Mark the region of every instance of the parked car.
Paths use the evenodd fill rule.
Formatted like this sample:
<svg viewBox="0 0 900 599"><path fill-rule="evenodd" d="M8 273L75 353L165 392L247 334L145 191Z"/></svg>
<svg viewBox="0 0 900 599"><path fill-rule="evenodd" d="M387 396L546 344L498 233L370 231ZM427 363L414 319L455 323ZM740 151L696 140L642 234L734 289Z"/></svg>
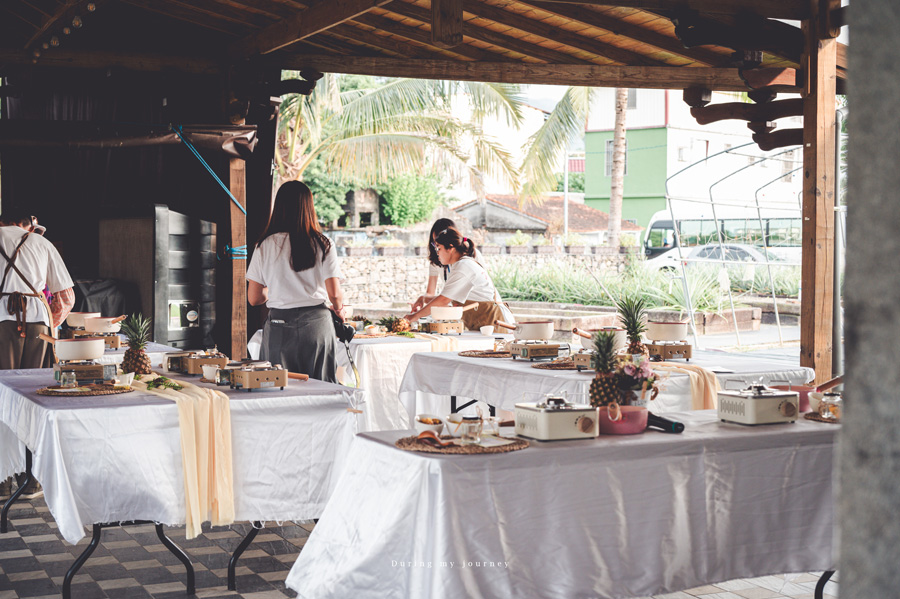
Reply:
<svg viewBox="0 0 900 599"><path fill-rule="evenodd" d="M698 264L720 264L724 260L726 264L739 262L750 263L766 263L766 251L770 262L782 262L782 258L770 250L764 250L758 247L744 244L708 244L682 249L684 263L686 267L692 267ZM645 267L655 270L681 270L677 248L667 252L646 261Z"/></svg>

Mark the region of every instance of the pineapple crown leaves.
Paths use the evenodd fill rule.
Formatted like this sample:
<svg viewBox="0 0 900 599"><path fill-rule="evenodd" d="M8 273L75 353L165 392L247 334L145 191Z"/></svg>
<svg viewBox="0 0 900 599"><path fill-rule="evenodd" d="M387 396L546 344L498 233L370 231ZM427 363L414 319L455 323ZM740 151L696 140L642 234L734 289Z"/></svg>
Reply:
<svg viewBox="0 0 900 599"><path fill-rule="evenodd" d="M141 313L129 316L121 325L121 332L127 337L129 346L134 349L143 349L149 341L151 319L143 317Z"/></svg>
<svg viewBox="0 0 900 599"><path fill-rule="evenodd" d="M626 331L629 340L639 340L641 335L646 329L646 303L644 298L637 296L626 296L616 301L617 307L622 324Z"/></svg>
<svg viewBox="0 0 900 599"><path fill-rule="evenodd" d="M387 316L382 318L378 321L378 325L386 327L391 327L394 323L399 321L401 319L396 316Z"/></svg>
<svg viewBox="0 0 900 599"><path fill-rule="evenodd" d="M591 358L591 365L594 370L602 375L614 372L616 362L615 341L615 334L607 331L598 331L593 338L594 348L594 353Z"/></svg>

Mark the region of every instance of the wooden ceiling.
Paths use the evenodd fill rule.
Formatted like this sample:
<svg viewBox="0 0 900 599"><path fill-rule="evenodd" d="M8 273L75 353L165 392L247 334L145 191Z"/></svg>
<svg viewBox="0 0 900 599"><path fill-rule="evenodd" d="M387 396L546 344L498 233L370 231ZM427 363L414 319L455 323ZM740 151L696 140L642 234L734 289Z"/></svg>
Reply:
<svg viewBox="0 0 900 599"><path fill-rule="evenodd" d="M776 19L800 20L808 15L809 0L303 0L1 0L0 5L0 75L9 69L54 66L83 67L117 67L145 70L173 69L191 72L215 72L233 65L262 64L284 68L394 76L602 86L681 88L697 86L727 90L748 90L737 68L758 66L775 78L798 66L804 41L800 27ZM839 76L843 76L844 52L839 52Z"/></svg>

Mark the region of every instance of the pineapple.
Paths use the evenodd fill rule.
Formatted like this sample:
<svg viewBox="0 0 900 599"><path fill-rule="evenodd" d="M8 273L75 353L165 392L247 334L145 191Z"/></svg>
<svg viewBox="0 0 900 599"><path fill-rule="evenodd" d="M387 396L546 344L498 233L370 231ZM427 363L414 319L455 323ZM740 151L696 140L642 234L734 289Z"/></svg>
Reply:
<svg viewBox="0 0 900 599"><path fill-rule="evenodd" d="M386 330L392 333L410 332L411 326L409 321L403 318L392 316L391 316L380 319L378 323L381 326L385 327Z"/></svg>
<svg viewBox="0 0 900 599"><path fill-rule="evenodd" d="M144 349L149 341L151 320L139 314L131 316L122 323L121 332L126 336L129 348L125 351L122 369L124 373L152 374L150 359Z"/></svg>
<svg viewBox="0 0 900 599"><path fill-rule="evenodd" d="M643 298L635 297L624 297L616 302L619 315L622 325L625 329L629 344L627 348L627 353L634 355L647 353L647 347L641 342L642 334L646 329L646 313L645 302Z"/></svg>
<svg viewBox="0 0 900 599"><path fill-rule="evenodd" d="M615 333L600 331L594 336L594 352L591 358L591 366L597 372L590 385L590 403L592 407L602 407L618 401L619 393L616 383L615 369L616 365Z"/></svg>

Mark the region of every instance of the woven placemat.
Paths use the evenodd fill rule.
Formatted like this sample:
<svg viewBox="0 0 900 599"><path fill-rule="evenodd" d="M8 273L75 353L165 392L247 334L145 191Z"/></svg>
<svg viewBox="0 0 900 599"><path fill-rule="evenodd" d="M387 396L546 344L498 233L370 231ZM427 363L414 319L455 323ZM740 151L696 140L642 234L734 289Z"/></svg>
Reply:
<svg viewBox="0 0 900 599"><path fill-rule="evenodd" d="M354 339L368 339L386 337L394 334L392 333L380 333L370 334L362 333L358 333L354 335Z"/></svg>
<svg viewBox="0 0 900 599"><path fill-rule="evenodd" d="M804 414L804 418L808 420L825 423L829 423L838 424L841 422L839 419L829 418L824 418L815 412L809 412Z"/></svg>
<svg viewBox="0 0 900 599"><path fill-rule="evenodd" d="M97 384L88 384L86 385L79 385L78 388L87 388L89 391L80 391L76 390L70 391L50 391L53 389L62 389L59 385L37 389L36 394L44 396L95 396L127 393L134 390L131 388L122 388L116 389L109 385Z"/></svg>
<svg viewBox="0 0 900 599"><path fill-rule="evenodd" d="M458 353L459 356L481 358L510 358L511 356L509 351L478 350L468 350L466 351L462 351Z"/></svg>
<svg viewBox="0 0 900 599"><path fill-rule="evenodd" d="M410 436L398 440L394 445L402 450L442 454L453 454L464 455L504 453L523 449L529 446L529 442L523 439L512 439L505 437L499 438L512 440L513 442L505 445L493 447L484 447L477 445L457 445L441 448L419 441L416 436ZM454 437L446 436L441 436L444 441Z"/></svg>
<svg viewBox="0 0 900 599"><path fill-rule="evenodd" d="M531 365L531 368L551 370L578 370L573 360L569 359L564 359L564 360L548 362L539 362Z"/></svg>

